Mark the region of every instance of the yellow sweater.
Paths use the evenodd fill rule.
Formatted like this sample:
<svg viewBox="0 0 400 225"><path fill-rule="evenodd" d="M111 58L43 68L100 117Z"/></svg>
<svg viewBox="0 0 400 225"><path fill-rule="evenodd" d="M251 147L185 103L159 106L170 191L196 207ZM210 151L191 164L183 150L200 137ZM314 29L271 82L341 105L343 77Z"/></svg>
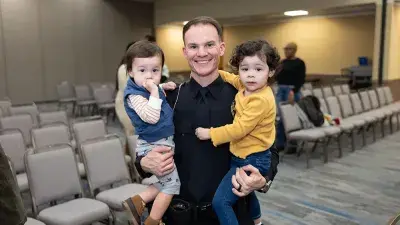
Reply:
<svg viewBox="0 0 400 225"><path fill-rule="evenodd" d="M236 112L233 123L217 128L211 128L210 135L214 146L216 146L230 141L230 150L233 155L240 158L245 158L250 154L268 150L273 144L275 140L275 129L276 107L274 95L272 90L268 85L258 91L247 96L244 96L245 87L241 82L239 76L223 71L219 71L220 74L225 81L233 85L238 90L238 94L235 97L235 110Z"/></svg>

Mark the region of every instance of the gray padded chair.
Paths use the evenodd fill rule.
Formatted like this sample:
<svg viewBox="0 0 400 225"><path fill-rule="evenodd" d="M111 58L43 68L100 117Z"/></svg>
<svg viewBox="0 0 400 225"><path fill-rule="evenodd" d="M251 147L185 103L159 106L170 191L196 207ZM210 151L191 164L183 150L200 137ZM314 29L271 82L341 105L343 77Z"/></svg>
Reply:
<svg viewBox="0 0 400 225"><path fill-rule="evenodd" d="M42 222L32 218L28 217L26 223L25 221L24 225L47 225Z"/></svg>
<svg viewBox="0 0 400 225"><path fill-rule="evenodd" d="M389 120L390 125L392 128L392 116L394 115L394 111L392 109L386 108L381 108L380 103L379 105L379 100L377 95L376 90L368 90L367 92L370 100L371 102L371 106L374 113L380 113L384 115L385 115L385 120ZM383 137L385 135L384 130L385 132L384 125L384 121L381 127L382 127L382 133Z"/></svg>
<svg viewBox="0 0 400 225"><path fill-rule="evenodd" d="M301 92L302 97L311 96L312 95L312 91L307 89L302 89Z"/></svg>
<svg viewBox="0 0 400 225"><path fill-rule="evenodd" d="M36 105L33 103L32 105L28 105L13 107L10 108L10 111L11 115L16 115L27 114L31 115L33 123L35 127L38 127L39 125L38 119L39 111Z"/></svg>
<svg viewBox="0 0 400 225"><path fill-rule="evenodd" d="M390 102L392 101L387 100L384 87L380 87L376 89L381 109L385 109L391 111L392 113L392 115L390 119L390 130L392 134L393 132L393 127L392 122L393 116L396 120L397 124L397 128L399 128L399 119L398 117L400 113L400 104L392 103Z"/></svg>
<svg viewBox="0 0 400 225"><path fill-rule="evenodd" d="M350 89L348 84L343 84L342 86L341 84L342 93L345 94L350 94Z"/></svg>
<svg viewBox="0 0 400 225"><path fill-rule="evenodd" d="M332 88L329 86L327 86L322 89L323 90L323 94L324 98L325 98L333 96Z"/></svg>
<svg viewBox="0 0 400 225"><path fill-rule="evenodd" d="M73 104L73 109L75 108L76 100L76 98L73 86L68 81L64 81L57 85L57 90L59 105L59 110L62 106L66 106L68 104Z"/></svg>
<svg viewBox="0 0 400 225"><path fill-rule="evenodd" d="M290 104L280 104L281 116L285 131L286 135L287 141L284 152L284 154L287 152L290 146L290 141L294 140L296 141L300 141L304 143L313 142L314 144L312 150L314 152L319 142L323 141L326 135L322 130L310 129L303 129L301 122L298 116L296 108ZM310 151L308 148L306 151L306 158L307 168L311 167L309 162L310 156Z"/></svg>
<svg viewBox="0 0 400 225"><path fill-rule="evenodd" d="M87 108L89 112L91 108L93 113L93 111L96 103L95 99L94 101L93 93L87 85L77 85L73 88L75 89L76 97L76 105L77 109L76 113L80 116L82 116L84 107L88 107Z"/></svg>
<svg viewBox="0 0 400 225"><path fill-rule="evenodd" d="M48 112L40 113L39 116L39 122L41 127L51 124L58 123L62 123L69 127L69 122L67 114L65 111L55 111L53 112Z"/></svg>
<svg viewBox="0 0 400 225"><path fill-rule="evenodd" d="M104 137L89 140L81 144L81 149L90 189L91 194L96 199L105 203L112 209L116 211L123 211L124 209L122 203L125 200L145 190L147 186L140 184L132 183L128 168L124 162L124 153L121 141L117 135L109 135ZM120 184L120 186L115 186L113 185Z"/></svg>
<svg viewBox="0 0 400 225"><path fill-rule="evenodd" d="M115 106L113 92L109 86L105 85L99 87L94 89L94 96L98 110L100 115L107 116L107 120L110 112L114 112L115 108Z"/></svg>
<svg viewBox="0 0 400 225"><path fill-rule="evenodd" d="M0 127L3 129L17 129L21 131L23 135L24 140L27 147L31 147L32 146L31 135L31 130L36 127L33 123L32 121L32 117L27 114L23 114L25 115L18 115L1 118L0 119Z"/></svg>
<svg viewBox="0 0 400 225"><path fill-rule="evenodd" d="M108 220L111 225L112 217L109 207L105 204L99 201L83 197L84 195L80 178L79 177L74 154L71 146L65 145L49 147L48 151L33 154L33 150L28 150L25 155L24 160L28 178L31 193L33 208L33 213L37 219L47 224L56 225L87 225L99 221ZM74 199L65 201L69 197L75 197Z"/></svg>
<svg viewBox="0 0 400 225"><path fill-rule="evenodd" d="M316 88L312 90L314 96L318 98L324 98L322 91L322 89L320 88Z"/></svg>
<svg viewBox="0 0 400 225"><path fill-rule="evenodd" d="M303 87L304 89L312 91L313 89L313 87L311 83L304 83Z"/></svg>
<svg viewBox="0 0 400 225"><path fill-rule="evenodd" d="M22 134L19 130L15 129L13 130L2 130L0 137L0 143L4 151L11 161L16 177L17 182L21 192L25 192L25 191L29 190L28 181L27 176L25 172L24 162L23 161L24 155L27 149L26 148Z"/></svg>
<svg viewBox="0 0 400 225"><path fill-rule="evenodd" d="M332 85L333 93L336 97L337 96L343 93L340 85L334 85L333 87Z"/></svg>
<svg viewBox="0 0 400 225"><path fill-rule="evenodd" d="M368 113L368 112L365 113L363 109L362 102L359 93L353 93L351 94L350 95L351 104L353 107L353 111L355 115L354 117L365 119L369 124L368 128L367 126L367 132L371 127L373 130L373 140L375 143L376 139L376 134L375 130L376 126L379 121L379 117L373 115Z"/></svg>
<svg viewBox="0 0 400 225"><path fill-rule="evenodd" d="M12 105L11 101L3 100L1 101L0 102L0 110L2 111L2 115L5 117L6 116L10 116L10 109Z"/></svg>
<svg viewBox="0 0 400 225"><path fill-rule="evenodd" d="M372 116L377 118L381 127L382 135L383 138L385 134L384 131L384 122L386 121L387 117L385 113L378 112L380 111L378 110L373 110L372 107L370 99L367 91L366 91L359 92L359 93L362 105L364 110L364 114Z"/></svg>

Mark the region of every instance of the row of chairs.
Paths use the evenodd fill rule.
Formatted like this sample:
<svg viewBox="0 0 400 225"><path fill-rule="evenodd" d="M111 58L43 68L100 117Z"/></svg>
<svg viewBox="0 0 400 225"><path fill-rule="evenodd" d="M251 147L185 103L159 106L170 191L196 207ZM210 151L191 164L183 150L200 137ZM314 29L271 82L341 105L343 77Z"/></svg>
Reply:
<svg viewBox="0 0 400 225"><path fill-rule="evenodd" d="M84 141L80 145L81 153L88 183L90 195L86 196L84 191L82 182L77 165L77 161L72 146L67 144L60 144L38 148L30 149L24 153L24 165L28 180L32 202L33 214L36 219L46 224L58 225L59 224L90 224L97 221L104 221L112 224L115 220L114 212L123 210L122 201L144 190L146 185L132 183L128 168L125 163L123 146L119 137L115 135L107 135L102 137ZM16 167L11 158L10 163L14 168Z"/></svg>
<svg viewBox="0 0 400 225"><path fill-rule="evenodd" d="M280 105L282 119L285 130L288 143L284 152L285 154L290 146L291 141L301 141L301 151L305 143L310 142L314 143L312 150L306 150L307 167L310 167L310 153L316 149L318 143L324 143L323 153L324 162L328 161L328 147L332 139L336 139L338 144L339 156L342 157L341 138L343 134L347 135L351 140L352 150L355 151L355 134L362 134L363 145L366 145L366 132L372 128L374 141L376 140L375 129L378 123L381 127L383 137L385 134L385 123L389 122L391 132L393 132L393 119L397 119L397 127L399 130L399 124L400 102L393 102L393 97L389 87L378 87L380 88L351 93L343 93L333 96L326 95L319 98L321 105L321 110L340 120L340 125L336 126L327 126L312 128L303 127L302 122L298 116L298 111L295 106L288 104L284 104Z"/></svg>
<svg viewBox="0 0 400 225"><path fill-rule="evenodd" d="M114 111L115 107L115 91L116 89L115 84L109 83L101 84L103 83L91 83L88 85L73 85L66 81L64 81L57 85L57 91L59 103L59 107L65 106L68 104L73 104L73 116L84 116L84 109L87 108L87 111L94 115L96 111L102 115L104 114L108 115L109 113Z"/></svg>

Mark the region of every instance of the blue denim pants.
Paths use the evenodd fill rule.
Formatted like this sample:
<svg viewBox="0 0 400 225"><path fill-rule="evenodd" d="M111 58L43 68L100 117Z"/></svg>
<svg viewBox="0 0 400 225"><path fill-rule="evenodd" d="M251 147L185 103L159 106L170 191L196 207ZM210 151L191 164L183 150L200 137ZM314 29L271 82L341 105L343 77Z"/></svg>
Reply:
<svg viewBox="0 0 400 225"><path fill-rule="evenodd" d="M283 102L288 101L289 94L293 87L288 85L280 85L279 84L276 96L276 99L277 105L278 107L280 102ZM285 144L286 139L284 127L281 119L277 124L276 141L276 147L281 148L283 148ZM301 92L296 92L298 93L294 93L294 99L297 103L301 98ZM280 114L279 111L279 106L277 112Z"/></svg>
<svg viewBox="0 0 400 225"><path fill-rule="evenodd" d="M219 221L221 225L239 225L237 218L232 207L237 201L240 198L232 192L233 185L232 184L232 176L236 173L236 169L250 164L259 170L262 175L265 176L270 168L271 160L271 154L270 150L266 150L266 151L255 153L248 156L244 159L232 156L230 169L221 182L217 190L213 199L212 206L218 217ZM261 212L259 203L255 193L253 192L248 195L250 214L254 220L261 217Z"/></svg>

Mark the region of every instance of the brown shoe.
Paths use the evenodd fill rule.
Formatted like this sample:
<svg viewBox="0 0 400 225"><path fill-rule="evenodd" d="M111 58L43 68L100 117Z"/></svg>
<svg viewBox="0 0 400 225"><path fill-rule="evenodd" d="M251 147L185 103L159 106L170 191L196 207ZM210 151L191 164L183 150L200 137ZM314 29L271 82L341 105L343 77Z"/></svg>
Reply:
<svg viewBox="0 0 400 225"><path fill-rule="evenodd" d="M138 195L135 195L135 196L128 199L123 202L123 206L129 218L129 221L133 222L134 224L138 224L140 225L141 221L141 218L144 211L146 205L142 198Z"/></svg>
<svg viewBox="0 0 400 225"><path fill-rule="evenodd" d="M144 223L144 225L166 225L160 220L155 220L153 219L149 216L148 216Z"/></svg>

